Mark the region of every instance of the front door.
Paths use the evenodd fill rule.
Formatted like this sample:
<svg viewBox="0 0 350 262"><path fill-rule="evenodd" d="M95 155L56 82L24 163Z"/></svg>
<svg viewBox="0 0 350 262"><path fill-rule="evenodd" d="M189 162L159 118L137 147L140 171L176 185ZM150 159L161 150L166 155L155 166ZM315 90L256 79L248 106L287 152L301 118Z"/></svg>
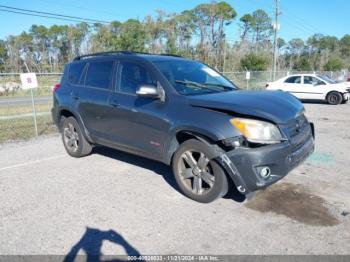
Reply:
<svg viewBox="0 0 350 262"><path fill-rule="evenodd" d="M136 153L144 154L152 158L160 158L170 128L170 124L167 117L167 112L169 105L169 101L162 102L158 99L140 97L136 95L137 88L142 85L157 85L157 80L154 75L145 65L135 62L121 60L119 63L116 78L116 92L112 93L109 101L110 107L110 111L108 115L110 119L109 131L112 138L116 144Z"/></svg>
<svg viewBox="0 0 350 262"><path fill-rule="evenodd" d="M303 79L303 89L305 93L304 94L305 99L322 99L324 95L324 92L321 87L325 85L325 82L315 77L311 76L304 76Z"/></svg>

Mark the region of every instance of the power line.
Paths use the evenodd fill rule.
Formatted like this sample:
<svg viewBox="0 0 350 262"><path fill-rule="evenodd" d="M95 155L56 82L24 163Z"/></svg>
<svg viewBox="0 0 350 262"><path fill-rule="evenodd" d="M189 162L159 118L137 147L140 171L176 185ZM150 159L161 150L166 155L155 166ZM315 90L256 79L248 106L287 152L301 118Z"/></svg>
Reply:
<svg viewBox="0 0 350 262"><path fill-rule="evenodd" d="M45 12L32 10L19 8L9 6L1 5L0 6L0 7L4 8L9 9L13 11L13 10L30 13L34 14L38 16L44 15L48 18L55 18L53 17L60 18L65 18L83 21L93 23L109 23L109 22L101 20L92 19L79 17L73 16L64 15L55 13Z"/></svg>
<svg viewBox="0 0 350 262"><path fill-rule="evenodd" d="M91 12L105 14L112 16L118 16L121 14L117 13L113 13L102 10L97 10L84 7L70 4L59 2L44 0L37 0L47 4L52 4L58 6L70 7L81 10L85 10L89 12Z"/></svg>
<svg viewBox="0 0 350 262"><path fill-rule="evenodd" d="M85 21L69 19L62 18L50 16L40 15L31 14L17 11L6 10L4 9L0 9L1 12L5 12L19 14L30 16L39 17L55 19L64 21L79 22L85 22ZM87 23L89 23L88 21Z"/></svg>

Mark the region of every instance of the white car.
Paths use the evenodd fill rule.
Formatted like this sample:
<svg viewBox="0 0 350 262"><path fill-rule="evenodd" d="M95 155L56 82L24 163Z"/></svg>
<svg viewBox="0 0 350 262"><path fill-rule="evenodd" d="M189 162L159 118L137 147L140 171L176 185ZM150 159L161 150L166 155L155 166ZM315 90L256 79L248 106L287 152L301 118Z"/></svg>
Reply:
<svg viewBox="0 0 350 262"><path fill-rule="evenodd" d="M267 83L266 88L268 90L280 90L289 92L299 99L304 100L325 100L330 104L334 105L347 102L350 96L350 83L338 83L335 81L324 75L310 74L296 74L287 76L276 81Z"/></svg>

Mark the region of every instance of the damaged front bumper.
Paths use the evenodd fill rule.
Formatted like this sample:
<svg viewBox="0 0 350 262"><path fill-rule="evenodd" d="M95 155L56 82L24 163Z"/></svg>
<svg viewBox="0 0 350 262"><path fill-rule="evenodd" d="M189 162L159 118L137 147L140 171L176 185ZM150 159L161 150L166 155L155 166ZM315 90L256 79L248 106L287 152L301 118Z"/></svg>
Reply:
<svg viewBox="0 0 350 262"><path fill-rule="evenodd" d="M278 144L268 145L255 148L246 148L242 147L223 153L216 157L216 160L221 164L232 179L236 186L239 192L249 197L254 191L265 188L281 179L289 173L293 169L302 163L307 157L313 153L314 149L314 136L313 125L311 124L304 130L298 136ZM270 171L270 175L266 177L261 175L261 170L267 167Z"/></svg>

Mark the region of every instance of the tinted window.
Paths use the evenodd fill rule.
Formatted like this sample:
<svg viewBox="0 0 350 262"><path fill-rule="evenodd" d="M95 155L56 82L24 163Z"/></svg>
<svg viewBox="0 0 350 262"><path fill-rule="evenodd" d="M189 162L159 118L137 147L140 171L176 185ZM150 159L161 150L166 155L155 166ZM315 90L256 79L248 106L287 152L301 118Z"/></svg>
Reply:
<svg viewBox="0 0 350 262"><path fill-rule="evenodd" d="M90 63L86 77L85 84L87 86L104 89L108 89L110 87L111 79L112 79L113 61L105 61L101 62L94 62Z"/></svg>
<svg viewBox="0 0 350 262"><path fill-rule="evenodd" d="M292 76L294 77L290 77L285 80L285 83L295 83L300 84L301 82L301 77L299 76Z"/></svg>
<svg viewBox="0 0 350 262"><path fill-rule="evenodd" d="M134 63L126 62L122 62L121 61L119 70L118 81L119 91L122 92L132 94L136 94L136 91L139 86L144 85L156 85L156 81L152 76L148 70L142 66Z"/></svg>
<svg viewBox="0 0 350 262"><path fill-rule="evenodd" d="M70 83L74 84L78 84L82 73L84 68L86 64L87 63L71 63L69 67L68 79Z"/></svg>

